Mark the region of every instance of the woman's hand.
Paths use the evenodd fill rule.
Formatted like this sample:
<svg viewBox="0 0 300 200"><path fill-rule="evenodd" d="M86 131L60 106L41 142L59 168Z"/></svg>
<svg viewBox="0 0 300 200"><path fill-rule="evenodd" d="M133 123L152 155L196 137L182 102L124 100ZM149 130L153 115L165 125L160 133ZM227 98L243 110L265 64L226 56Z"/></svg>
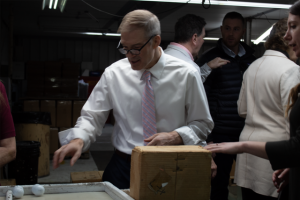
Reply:
<svg viewBox="0 0 300 200"><path fill-rule="evenodd" d="M210 144L204 147L206 149L214 153L234 154L236 154L243 153L242 148L243 142L229 142L227 143L216 143Z"/></svg>
<svg viewBox="0 0 300 200"><path fill-rule="evenodd" d="M289 182L289 170L291 169L287 168L285 169L276 170L275 172L274 172L272 177L274 185L278 190L277 191L278 193L283 190L283 189Z"/></svg>

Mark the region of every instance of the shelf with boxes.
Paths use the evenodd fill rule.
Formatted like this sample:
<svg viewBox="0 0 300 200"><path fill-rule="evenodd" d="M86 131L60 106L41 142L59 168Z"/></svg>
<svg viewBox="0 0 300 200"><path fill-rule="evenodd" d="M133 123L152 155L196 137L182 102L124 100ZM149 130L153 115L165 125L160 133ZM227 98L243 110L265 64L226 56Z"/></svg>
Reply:
<svg viewBox="0 0 300 200"><path fill-rule="evenodd" d="M27 88L26 97L40 97L44 96L53 97L76 97L78 92L78 77L80 73L80 63L63 62L59 61L55 62L30 61L26 63L26 72Z"/></svg>
<svg viewBox="0 0 300 200"><path fill-rule="evenodd" d="M50 156L52 156L55 151L60 147L58 136L58 132L74 127L79 116L80 116L81 110L86 101L84 100L73 100L67 99L69 100L59 99L54 100L34 99L36 100L24 100L24 112L46 112L50 113L51 117L50 140ZM89 151L83 153L82 158L89 158Z"/></svg>

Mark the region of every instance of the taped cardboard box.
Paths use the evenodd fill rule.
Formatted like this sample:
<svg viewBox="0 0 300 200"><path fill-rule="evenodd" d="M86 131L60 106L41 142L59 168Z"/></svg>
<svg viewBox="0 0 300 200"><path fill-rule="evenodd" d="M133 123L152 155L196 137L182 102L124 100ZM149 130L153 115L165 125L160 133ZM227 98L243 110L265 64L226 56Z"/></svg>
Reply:
<svg viewBox="0 0 300 200"><path fill-rule="evenodd" d="M82 108L86 102L87 101L74 101L73 104L73 126L77 125L76 124L77 119L80 117Z"/></svg>
<svg viewBox="0 0 300 200"><path fill-rule="evenodd" d="M68 128L72 126L72 101L57 101L57 127L63 127Z"/></svg>
<svg viewBox="0 0 300 200"><path fill-rule="evenodd" d="M26 112L39 112L40 110L39 100L28 100L24 101L24 106L23 110Z"/></svg>
<svg viewBox="0 0 300 200"><path fill-rule="evenodd" d="M130 187L130 196L136 200L177 200L184 199L195 200L193 199L209 200L210 196L211 170L211 153L200 146L145 146L141 147L135 147L132 152L131 162Z"/></svg>
<svg viewBox="0 0 300 200"><path fill-rule="evenodd" d="M102 182L103 171L89 171L85 172L71 172L71 182L74 183L79 183L96 182Z"/></svg>
<svg viewBox="0 0 300 200"><path fill-rule="evenodd" d="M51 127L56 127L56 101L54 100L42 100L41 103L41 111L44 112L49 112L51 116Z"/></svg>

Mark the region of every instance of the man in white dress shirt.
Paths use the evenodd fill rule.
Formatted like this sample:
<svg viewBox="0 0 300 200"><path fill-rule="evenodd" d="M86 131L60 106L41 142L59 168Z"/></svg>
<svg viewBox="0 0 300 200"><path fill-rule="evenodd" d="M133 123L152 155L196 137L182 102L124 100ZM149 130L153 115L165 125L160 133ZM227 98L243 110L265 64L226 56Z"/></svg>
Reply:
<svg viewBox="0 0 300 200"><path fill-rule="evenodd" d="M209 110L204 88L199 74L194 67L185 62L165 54L159 46L161 41L160 32L160 24L158 18L150 12L145 10L136 10L127 14L123 19L118 31L121 35L119 51L128 57L114 63L106 69L83 108L74 128L60 132L60 140L63 145L60 149L56 151L53 160L53 167L56 168L66 155L72 155L71 166L78 159L82 152L88 149L91 143L95 141L97 135L101 135L103 127L110 111L113 109L115 123L112 138L112 143L116 150L103 175L103 180L110 182L120 189L129 188L130 184L130 162L132 149L136 146L151 145L206 145L206 139L214 125ZM144 114L144 103L149 100L149 95L154 101L154 114L150 114L154 119L155 133L150 136L146 130L145 125L149 119ZM144 74L151 74L150 79L144 80ZM152 89L152 95L146 90L147 86Z"/></svg>
<svg viewBox="0 0 300 200"><path fill-rule="evenodd" d="M188 14L180 18L179 18L175 25L175 42L171 42L168 46L164 51L167 54L175 57L185 61L189 63L195 67L201 76L202 82L205 82L206 78L208 77L212 70L222 66L228 63L230 61L218 57L205 64L201 68L193 61L198 55L201 48L204 42L205 32L205 28L206 22L202 17L192 14Z"/></svg>

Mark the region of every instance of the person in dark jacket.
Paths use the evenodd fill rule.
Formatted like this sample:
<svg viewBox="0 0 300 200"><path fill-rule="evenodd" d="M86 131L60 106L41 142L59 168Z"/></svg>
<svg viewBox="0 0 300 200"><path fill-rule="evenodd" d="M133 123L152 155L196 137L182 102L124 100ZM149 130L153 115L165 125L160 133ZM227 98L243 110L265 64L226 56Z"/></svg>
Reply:
<svg viewBox="0 0 300 200"><path fill-rule="evenodd" d="M249 66L256 58L253 56L254 50L244 43L240 41L245 32L244 25L244 19L240 13L234 12L230 12L225 15L221 28L222 38L218 41L216 46L205 53L201 57L196 63L200 66L205 66L210 61L218 57L231 61L230 62L217 69L213 69L204 84L209 104L211 115L215 124L215 126L212 132L208 137L207 141L210 145L211 143L230 142L235 142L239 141L239 137L245 123L245 119L239 117L237 109L237 102L242 83L243 75ZM231 168L236 155L230 155L218 153L214 159L215 162L218 167L218 172L216 176L212 181L211 186L211 200L228 200L228 186Z"/></svg>

